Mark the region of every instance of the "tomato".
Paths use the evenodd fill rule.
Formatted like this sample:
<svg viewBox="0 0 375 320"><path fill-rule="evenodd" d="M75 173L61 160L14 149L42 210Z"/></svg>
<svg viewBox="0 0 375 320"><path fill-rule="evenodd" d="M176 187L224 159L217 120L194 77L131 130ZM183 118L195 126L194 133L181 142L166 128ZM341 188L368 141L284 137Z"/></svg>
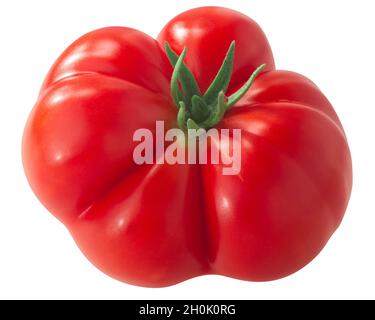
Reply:
<svg viewBox="0 0 375 320"><path fill-rule="evenodd" d="M186 58L186 63L189 67L196 78L199 86L203 93L208 88L219 68L231 42L236 40L236 50L232 81L226 93L231 93L245 82L259 65L266 64L264 71L273 70L275 66L272 52L266 37L263 32L257 24L246 16L238 12L220 7L209 7L207 8L199 8L188 11L179 15L170 21L163 29L158 37L158 41L163 45L167 41L174 51L180 55L184 47L189 48L189 53Z"/></svg>
<svg viewBox="0 0 375 320"><path fill-rule="evenodd" d="M218 7L205 7L191 10L177 16L165 26L156 40L139 31L123 27L103 28L84 35L66 49L49 71L25 128L22 147L23 164L30 185L44 206L68 228L80 249L95 266L116 279L136 285L151 287L168 286L199 275L218 274L245 280L260 281L274 280L292 274L307 264L319 253L341 222L350 196L352 177L350 152L343 128L331 104L315 84L299 74L276 70L271 49L263 32L255 22L241 13ZM192 164L136 164L133 159L133 152L137 144L133 139L134 132L141 127L155 134L155 121L163 121L167 129L179 127L185 130L202 128L241 129L241 171L233 175L222 174L224 163ZM209 150L219 145L211 141Z"/></svg>

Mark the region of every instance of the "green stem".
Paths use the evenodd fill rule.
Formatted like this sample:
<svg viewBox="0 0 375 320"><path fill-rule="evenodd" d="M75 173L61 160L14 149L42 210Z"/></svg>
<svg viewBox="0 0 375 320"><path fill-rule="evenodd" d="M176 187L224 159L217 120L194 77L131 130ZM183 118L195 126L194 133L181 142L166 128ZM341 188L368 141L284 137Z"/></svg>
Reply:
<svg viewBox="0 0 375 320"><path fill-rule="evenodd" d="M183 101L183 96L182 92L180 92L178 80L179 80L180 71L182 67L184 58L186 54L187 50L185 47L180 57L178 59L175 65L171 80L171 93L176 105L179 106L181 101Z"/></svg>
<svg viewBox="0 0 375 320"><path fill-rule="evenodd" d="M180 106L177 117L178 126L182 129L185 130L186 128L186 116L187 118L185 103L182 101L179 102Z"/></svg>
<svg viewBox="0 0 375 320"><path fill-rule="evenodd" d="M229 85L231 79L233 67L233 63L235 50L235 41L233 41L230 46L223 63L218 73L208 89L204 95L204 98L207 102L209 104L216 102L218 96L221 91L225 92Z"/></svg>
<svg viewBox="0 0 375 320"><path fill-rule="evenodd" d="M227 100L223 91L222 91L218 94L217 101L218 99L215 110L211 113L210 117L208 118L204 121L198 124L201 128L203 128L207 129L212 127L221 121L228 107L227 106Z"/></svg>
<svg viewBox="0 0 375 320"><path fill-rule="evenodd" d="M257 68L243 86L237 92L226 98L225 93L229 85L233 71L233 65L235 49L235 42L233 41L230 46L221 67L218 72L215 78L203 96L202 95L194 76L184 62L187 51L186 47L179 57L166 42L165 48L167 55L174 69L171 81L171 94L178 109L177 123L182 130L203 128L206 129L213 127L222 120L227 110L240 100L243 96L250 88L255 79L261 72L265 68L265 63Z"/></svg>
<svg viewBox="0 0 375 320"><path fill-rule="evenodd" d="M255 79L264 68L266 65L267 64L263 64L260 66L253 72L251 76L245 84L236 92L230 96L229 95L228 102L228 109L231 107L240 100L243 96L250 88Z"/></svg>
<svg viewBox="0 0 375 320"><path fill-rule="evenodd" d="M192 98L192 117L198 121L202 121L207 118L210 112L209 107L205 100L203 98L196 95L195 94Z"/></svg>
<svg viewBox="0 0 375 320"><path fill-rule="evenodd" d="M199 88L194 76L184 63L183 61L186 54L187 48L184 49L180 57L172 50L168 43L165 44L165 49L170 62L175 69L174 70L176 73L179 81L180 81L183 93L178 89L179 94L175 91L171 94L180 95L180 94L186 96L185 103L189 110L191 105L191 98L195 95L201 97L202 95ZM176 105L179 106L178 101L175 100ZM178 66L180 60L182 60L181 65ZM176 72L177 67L178 71Z"/></svg>

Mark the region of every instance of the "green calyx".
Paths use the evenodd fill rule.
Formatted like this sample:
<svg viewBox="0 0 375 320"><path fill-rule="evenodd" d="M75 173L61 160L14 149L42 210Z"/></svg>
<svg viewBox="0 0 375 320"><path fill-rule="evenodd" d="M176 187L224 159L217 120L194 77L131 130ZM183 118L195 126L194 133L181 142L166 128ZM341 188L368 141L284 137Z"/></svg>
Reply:
<svg viewBox="0 0 375 320"><path fill-rule="evenodd" d="M244 94L248 91L256 77L264 68L266 64L263 64L256 69L246 83L236 92L228 97L225 94L230 82L232 76L235 47L235 42L233 41L230 46L222 65L212 83L203 95L200 90L194 76L184 62L187 51L186 47L179 57L172 49L167 42L165 46L166 52L171 64L174 68L171 81L171 94L178 109L177 122L179 127L184 130L191 129L200 129L198 128L208 129L214 126L220 122L224 116L225 112L241 99Z"/></svg>

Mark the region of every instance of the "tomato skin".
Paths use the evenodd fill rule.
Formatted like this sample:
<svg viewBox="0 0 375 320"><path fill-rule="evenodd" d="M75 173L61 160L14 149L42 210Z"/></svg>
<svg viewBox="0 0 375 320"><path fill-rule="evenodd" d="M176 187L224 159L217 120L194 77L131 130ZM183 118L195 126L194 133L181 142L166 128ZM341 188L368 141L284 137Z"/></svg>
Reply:
<svg viewBox="0 0 375 320"><path fill-rule="evenodd" d="M185 46L189 50L185 60L187 64L197 79L203 94L214 78L222 63L222 61L232 41L236 40L236 49L232 81L228 89L228 94L230 94L241 86L251 75L257 67L264 63L267 65L264 71L273 70L275 66L272 52L266 37L258 25L250 18L236 11L219 7L203 7L187 11L175 17L166 25L158 36L158 40L162 46L167 41L175 51L180 54Z"/></svg>
<svg viewBox="0 0 375 320"><path fill-rule="evenodd" d="M200 183L199 167L191 165L155 165L142 167L130 174L103 196L72 225L70 229L77 243L88 258L99 268L116 279L136 285L148 287L161 287L171 285L193 277L208 273L209 269L206 257L206 240L204 219L205 215L197 187Z"/></svg>
<svg viewBox="0 0 375 320"><path fill-rule="evenodd" d="M240 176L223 176L218 174L219 170L210 166L204 172L204 182L205 190L211 190L206 195L208 221L212 231L210 255L215 272L245 280L260 281L278 279L294 272L303 267L317 255L341 222L350 194L352 181L351 170L351 159L345 136L335 123L320 112L301 104L286 102L271 102L235 108L220 125L224 128L241 128L243 137L242 150L242 167Z"/></svg>
<svg viewBox="0 0 375 320"><path fill-rule="evenodd" d="M164 27L156 40L137 30L121 27L104 28L86 34L67 48L52 67L44 82L37 102L27 122L23 137L22 154L25 173L33 190L45 207L66 225L81 250L94 265L107 274L121 281L145 287L164 287L204 274L218 274L249 281L270 281L290 275L309 263L322 249L341 222L350 196L352 181L351 158L347 140L341 123L330 102L312 81L294 72L276 70L271 49L263 32L253 20L236 11L217 7L205 7L191 10L177 16ZM260 64L268 64L243 98L226 113L224 118L216 127L220 129L242 129L241 172L233 176L222 175L223 164L191 165L156 164L139 166L134 163L132 154L137 143L133 141L133 133L141 127L155 132L155 121L164 121L166 129L176 127L177 110L170 96L170 81L172 70L163 49L166 40L178 54L187 46L186 64L193 72L202 91L206 90L218 71L229 45L233 40L237 42L233 76L227 94L237 90ZM211 143L208 148L214 148L219 144Z"/></svg>
<svg viewBox="0 0 375 320"><path fill-rule="evenodd" d="M101 75L84 74L70 77L57 82L42 94L28 121L24 134L23 151L24 167L36 194L41 195L41 200L49 210L64 222L68 222L94 202L96 198L121 177L125 171L134 166L132 155L135 143L131 143L134 131L139 128L154 128L154 118L159 117L171 123L175 117L174 111L166 98L151 93L142 88L118 79ZM138 108L139 104L150 109L147 113Z"/></svg>
<svg viewBox="0 0 375 320"><path fill-rule="evenodd" d="M163 51L155 40L140 31L124 27L107 27L87 33L69 46L57 60L49 72L42 87L42 92L53 83L67 76L85 73L97 73L110 76L128 81L141 86L158 94L162 93L169 97L170 85L169 85L172 69Z"/></svg>
<svg viewBox="0 0 375 320"><path fill-rule="evenodd" d="M281 70L275 70L270 72L266 72L260 75L253 84L251 89L245 95L236 105L235 107L245 106L251 104L273 102L284 102L286 101L309 106L322 112L328 116L332 120L343 130L342 125L336 113L331 104L317 86L310 80L304 76L294 72Z"/></svg>

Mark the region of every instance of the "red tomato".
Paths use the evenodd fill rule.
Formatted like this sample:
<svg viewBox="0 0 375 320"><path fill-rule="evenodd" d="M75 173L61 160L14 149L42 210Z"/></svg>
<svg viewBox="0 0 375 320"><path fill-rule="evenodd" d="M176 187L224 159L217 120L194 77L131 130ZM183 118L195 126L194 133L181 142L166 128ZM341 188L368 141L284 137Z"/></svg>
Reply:
<svg viewBox="0 0 375 320"><path fill-rule="evenodd" d="M272 53L265 35L254 21L240 13L225 8L205 7L182 13L166 25L156 41L139 31L122 27L103 28L87 34L76 41L59 57L47 76L25 129L22 148L24 168L32 189L46 208L67 226L81 250L93 264L112 277L136 285L155 287L171 285L195 276L214 273L245 280L262 281L277 279L289 275L307 264L319 253L341 222L349 199L352 182L351 158L346 138L339 120L332 106L316 85L301 75L285 71L275 71ZM216 128L242 129L241 172L231 176L222 175L223 163L206 165L158 164L137 166L133 160L133 133L139 128L147 128L154 133L156 120L165 122L166 129L176 127L177 109L170 93L170 84L173 70L163 49L166 41L179 56L185 47L189 49L185 61L195 77L202 94L211 85L230 44L235 40L236 46L232 77L226 94L230 95L242 86L258 66L265 63L265 67L248 92L214 124Z"/></svg>
<svg viewBox="0 0 375 320"><path fill-rule="evenodd" d="M227 92L231 93L245 82L260 64L266 64L264 71L273 70L275 66L271 49L265 35L258 25L248 17L238 12L220 7L208 7L190 10L177 16L166 25L158 36L158 40L163 46L166 41L179 55L184 47L189 48L189 52L186 58L186 63L196 77L200 88L204 92L212 81L219 68L231 42L236 40L236 52L232 80Z"/></svg>

